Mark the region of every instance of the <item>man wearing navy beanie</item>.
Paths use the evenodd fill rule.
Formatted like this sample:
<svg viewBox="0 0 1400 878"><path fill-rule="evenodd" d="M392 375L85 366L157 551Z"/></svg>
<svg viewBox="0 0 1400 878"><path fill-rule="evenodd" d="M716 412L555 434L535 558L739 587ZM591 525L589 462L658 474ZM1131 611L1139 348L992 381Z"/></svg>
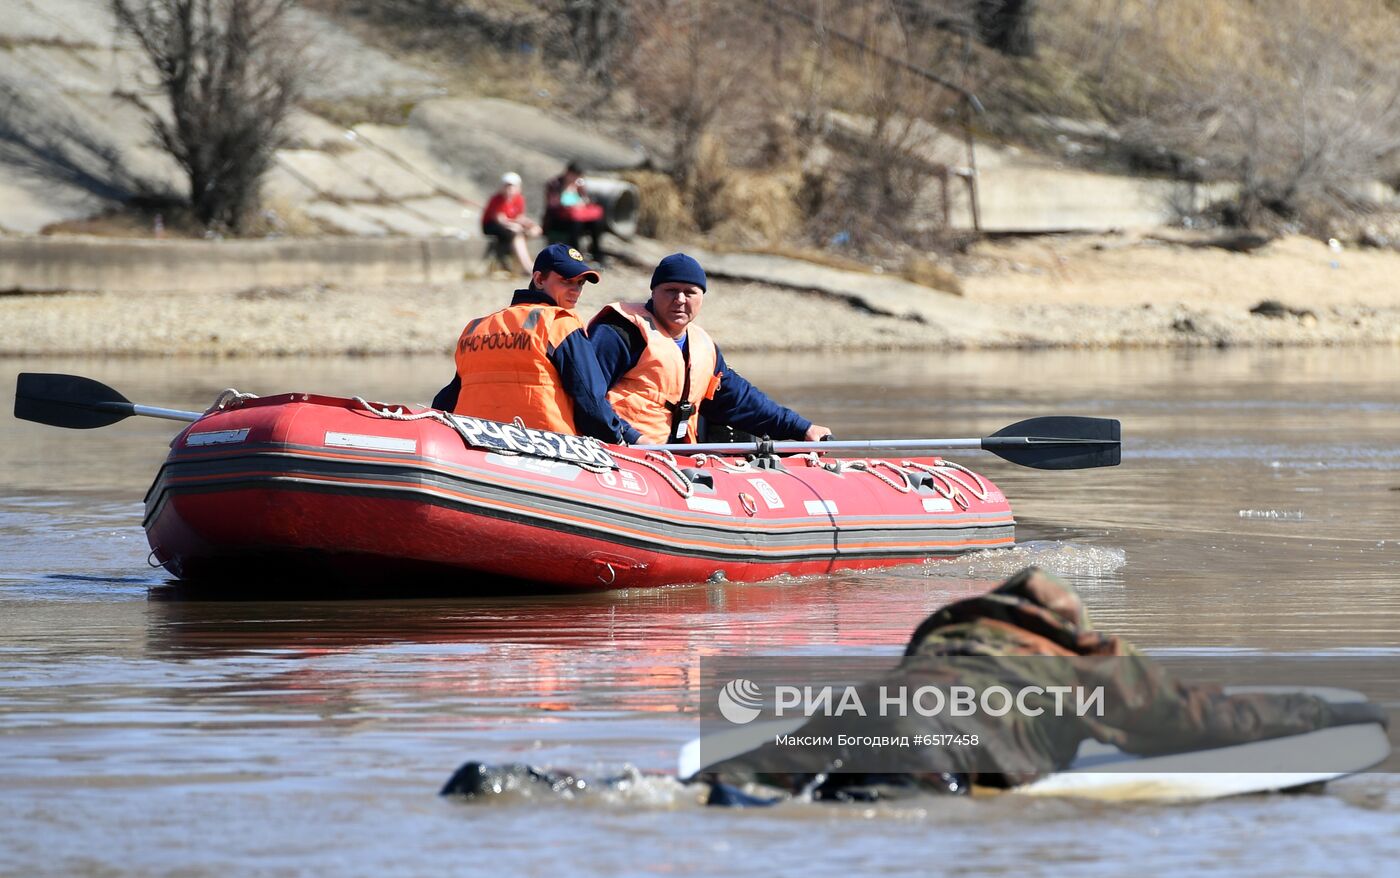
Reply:
<svg viewBox="0 0 1400 878"><path fill-rule="evenodd" d="M817 441L831 431L777 404L729 367L710 336L696 324L707 289L707 276L698 261L682 252L661 259L651 277L651 298L644 303L612 303L602 309L589 325L589 337L609 387L608 400L618 416L640 432L646 444L696 441L699 417L769 438Z"/></svg>

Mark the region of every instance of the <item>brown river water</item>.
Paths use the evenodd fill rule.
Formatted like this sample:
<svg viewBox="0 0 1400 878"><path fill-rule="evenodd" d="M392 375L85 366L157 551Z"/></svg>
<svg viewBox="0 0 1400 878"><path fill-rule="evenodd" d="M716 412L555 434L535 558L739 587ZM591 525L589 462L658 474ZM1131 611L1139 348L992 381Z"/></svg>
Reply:
<svg viewBox="0 0 1400 878"><path fill-rule="evenodd" d="M577 595L331 602L223 602L178 600L164 572L147 567L140 500L178 425L139 418L97 431L62 431L12 420L13 373L23 370L85 373L146 404L202 409L226 385L263 395L297 389L400 401L428 400L451 369L435 358L235 361L9 360L0 395L0 874L125 875L520 875L889 874L948 870L988 874L1375 874L1400 861L1400 776L1372 773L1333 783L1324 795L1256 796L1191 805L1107 805L1070 801L940 799L875 809L795 805L764 811L701 809L680 786L660 779L588 803L510 801L481 806L439 799L435 791L462 760L521 761L595 771L672 769L678 746L696 733L700 657L746 654L895 654L924 614L1035 562L1071 578L1100 624L1159 654L1358 655L1400 661L1400 349L733 355L733 364L779 399L848 437L985 435L1017 419L1050 413L1120 417L1126 438L1121 468L1072 472L1028 471L978 454L950 455L996 479L1018 512L1018 549L895 570L751 585L705 585Z"/></svg>

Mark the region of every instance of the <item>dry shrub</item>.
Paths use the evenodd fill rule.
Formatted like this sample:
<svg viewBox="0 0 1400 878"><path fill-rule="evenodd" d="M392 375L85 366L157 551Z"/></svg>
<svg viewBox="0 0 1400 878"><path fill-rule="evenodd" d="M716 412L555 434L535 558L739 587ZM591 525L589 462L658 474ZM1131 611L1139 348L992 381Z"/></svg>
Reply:
<svg viewBox="0 0 1400 878"><path fill-rule="evenodd" d="M623 177L638 187L641 204L638 226L640 235L665 240L682 240L696 236L702 229L696 219L701 211L687 205L701 203L703 214L713 224L703 231L710 240L731 246L757 246L789 240L800 232L802 216L795 201L801 178L795 173L779 173L732 168L721 161L722 150L701 151L712 158L701 162L695 176L702 188L688 199L670 176L654 171L635 171L624 173Z"/></svg>
<svg viewBox="0 0 1400 878"><path fill-rule="evenodd" d="M964 291L959 278L949 267L925 255L918 253L910 253L905 258L899 274L907 280L942 291L963 296Z"/></svg>
<svg viewBox="0 0 1400 878"><path fill-rule="evenodd" d="M848 53L843 69L831 79L843 82L844 103L852 109L850 130L845 133L846 142L828 144L840 148L824 166L810 172L804 190L805 208L812 218L809 231L819 238L868 256L893 244L925 245L931 218L939 219L938 205L930 205L924 195L926 183L937 169L928 157L940 129L926 120L943 118L951 99L920 76L886 60L910 54L908 35L889 17L873 17L867 24L864 49Z"/></svg>
<svg viewBox="0 0 1400 878"><path fill-rule="evenodd" d="M690 212L686 207L677 184L667 175L656 171L626 171L620 176L637 187L640 198L638 221L638 232L644 236L664 240L677 240L693 235L697 230Z"/></svg>
<svg viewBox="0 0 1400 878"><path fill-rule="evenodd" d="M251 230L252 234L272 235L290 237L310 237L328 234L325 227L315 219L307 215L296 205L282 198L264 199L263 209L259 211Z"/></svg>
<svg viewBox="0 0 1400 878"><path fill-rule="evenodd" d="M668 169L689 195L714 184L713 179L693 180L708 159L704 153L717 147L712 129L748 128L756 97L765 90L750 59L762 53L764 31L754 28L750 9L720 0L633 0L632 18L635 34L631 50L619 73L626 77L637 103L653 124L662 128L669 143ZM714 224L696 216L702 229ZM693 204L699 214L705 210L705 204Z"/></svg>
<svg viewBox="0 0 1400 878"><path fill-rule="evenodd" d="M537 51L527 55L491 46L479 46L473 50L471 63L463 66L460 61L448 67L460 91L476 96L500 98L536 106L550 106L559 103L568 111L576 110L588 100L589 91L583 85L572 82L568 73L559 69L551 60L546 52Z"/></svg>
<svg viewBox="0 0 1400 878"><path fill-rule="evenodd" d="M720 194L720 203L725 219L713 228L711 234L717 241L734 246L757 246L791 240L799 234L804 217L796 204L801 182L799 174L733 170Z"/></svg>
<svg viewBox="0 0 1400 878"><path fill-rule="evenodd" d="M1400 53L1400 15L1390 0L1340 0L1325 5L1303 0L1272 0L1268 3L1222 3L1211 0L1067 0L1046 18L1045 44L1053 62L1072 72L1067 90L1089 94L1102 117L1119 126L1125 148L1140 154L1167 153L1174 157L1162 171L1236 183L1239 196L1215 208L1218 215L1231 224L1268 225L1284 220L1315 229L1356 207L1356 185L1380 177L1400 137Z"/></svg>
<svg viewBox="0 0 1400 878"><path fill-rule="evenodd" d="M727 148L717 137L704 136L699 147L697 161L689 178L690 188L685 194L698 228L720 242L732 245L760 243L779 240L794 233L801 220L794 198L796 191L795 175L777 173L771 169L758 171L736 168L729 162Z"/></svg>
<svg viewBox="0 0 1400 878"><path fill-rule="evenodd" d="M647 121L662 130L664 167L676 184L674 193L639 178L644 200L643 233L676 234L692 230L723 246L749 247L826 239L845 230L854 247L850 253L867 255L870 243L926 236L929 211L919 202L929 170L927 162L915 157L949 101L946 93L900 64L915 53L922 65L943 59L910 44L900 19L901 3L890 0L856 0L838 5L820 0L797 0L780 8L727 3L722 0L638 0L630 12L634 36L624 65L629 87ZM813 148L823 140L822 118L833 103L871 120L872 135L822 174L805 176ZM665 218L677 211L676 194L689 215L683 220ZM939 7L967 7L970 0L940 0Z"/></svg>
<svg viewBox="0 0 1400 878"><path fill-rule="evenodd" d="M709 232L728 218L726 211L729 205L724 195L732 174L726 149L723 142L717 137L704 133L699 136L694 151L695 155L686 173L677 176L684 197L692 212L693 218L700 231Z"/></svg>
<svg viewBox="0 0 1400 878"><path fill-rule="evenodd" d="M401 126L406 124L416 102L389 95L382 94L370 96L352 96L334 99L311 99L300 102L302 108L343 128L351 128L362 123ZM296 148L325 149L323 144L297 145Z"/></svg>
<svg viewBox="0 0 1400 878"><path fill-rule="evenodd" d="M206 230L186 205L172 203L162 204L133 202L109 210L94 216L60 222L44 227L40 233L44 235L83 235L119 238L155 238L158 230L161 237L176 239L201 238Z"/></svg>

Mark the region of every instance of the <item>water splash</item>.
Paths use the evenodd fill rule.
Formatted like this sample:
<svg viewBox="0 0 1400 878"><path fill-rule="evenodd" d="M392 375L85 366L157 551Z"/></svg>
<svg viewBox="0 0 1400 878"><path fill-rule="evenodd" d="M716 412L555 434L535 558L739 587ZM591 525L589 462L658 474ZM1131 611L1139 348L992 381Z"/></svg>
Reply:
<svg viewBox="0 0 1400 878"><path fill-rule="evenodd" d="M1303 510L1255 509L1242 509L1237 512L1240 519L1261 520L1278 520L1301 521L1305 516Z"/></svg>
<svg viewBox="0 0 1400 878"><path fill-rule="evenodd" d="M1078 579L1091 579L1110 576L1126 565L1126 551L1117 548L1085 545L1062 541L1029 541L1007 549L979 552L955 559L931 561L922 565L925 575L934 577L965 576L971 578L1002 578L1029 566L1038 566L1058 575Z"/></svg>

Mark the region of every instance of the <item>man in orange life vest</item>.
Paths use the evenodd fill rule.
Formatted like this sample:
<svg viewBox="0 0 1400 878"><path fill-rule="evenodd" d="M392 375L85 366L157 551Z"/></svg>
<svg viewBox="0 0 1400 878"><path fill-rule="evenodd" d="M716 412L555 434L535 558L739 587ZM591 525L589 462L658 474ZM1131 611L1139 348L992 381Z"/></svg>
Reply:
<svg viewBox="0 0 1400 878"><path fill-rule="evenodd" d="M530 288L516 291L509 307L468 323L456 346L456 377L434 397L433 408L508 423L519 417L527 427L574 435L592 436L605 442L636 442L641 434L619 418L606 399L607 385L575 308L585 282L597 283L600 278L575 249L557 243L543 249L534 262Z"/></svg>
<svg viewBox="0 0 1400 878"><path fill-rule="evenodd" d="M665 258L656 267L651 280L651 299L645 303L613 303L603 308L590 324L588 333L609 388L608 399L615 413L641 432L645 443L695 442L699 416L764 437L816 441L832 432L773 402L735 371L728 369L721 353L707 333L694 323L700 312L707 286L707 277L697 260L678 252Z"/></svg>

